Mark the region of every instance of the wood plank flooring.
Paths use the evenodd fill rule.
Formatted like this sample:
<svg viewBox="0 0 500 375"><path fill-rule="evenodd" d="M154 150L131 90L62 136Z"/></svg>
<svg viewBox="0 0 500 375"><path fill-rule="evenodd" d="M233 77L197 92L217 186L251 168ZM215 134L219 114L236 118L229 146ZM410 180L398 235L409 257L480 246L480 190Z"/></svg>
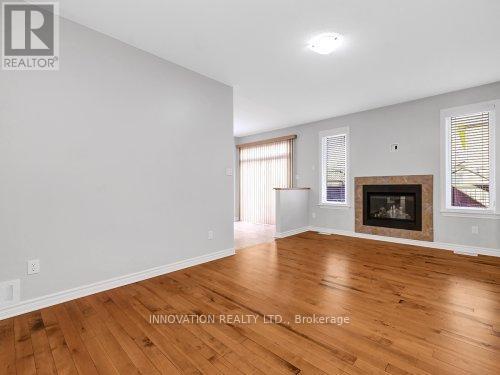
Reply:
<svg viewBox="0 0 500 375"><path fill-rule="evenodd" d="M234 256L87 297L0 322L0 374L291 374L500 374L500 258L459 256L450 252L339 236L326 236L310 232L241 250ZM298 324L295 315L311 317L349 317L349 324ZM202 318L255 316L256 322L230 321L202 324ZM155 324L150 316L165 317L170 315L189 318L192 322Z"/></svg>

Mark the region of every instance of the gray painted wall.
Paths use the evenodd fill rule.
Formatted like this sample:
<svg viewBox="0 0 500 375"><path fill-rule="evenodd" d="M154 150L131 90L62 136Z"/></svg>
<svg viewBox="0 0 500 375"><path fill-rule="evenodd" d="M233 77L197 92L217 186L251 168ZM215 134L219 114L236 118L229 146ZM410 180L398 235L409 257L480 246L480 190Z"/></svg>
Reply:
<svg viewBox="0 0 500 375"><path fill-rule="evenodd" d="M453 107L485 101L500 99L500 82L409 102L302 125L298 126L236 139L237 144L290 134L297 134L295 160L296 186L312 188L309 209L309 225L342 230L354 230L354 208L344 209L332 209L318 206L319 198L319 176L318 172L319 154L319 131L346 126L350 126L350 164L351 179L358 176L428 174L434 175L434 205L435 241L439 242L495 248L500 249L500 220L468 218L443 216L440 211L440 110ZM496 166L500 165L500 130L497 129L497 159ZM396 153L389 152L390 143L400 143L400 151ZM479 234L471 234L471 225L479 225ZM500 181L500 167L498 167L495 180ZM316 212L316 219L312 219L312 212ZM351 186L353 193L353 182Z"/></svg>
<svg viewBox="0 0 500 375"><path fill-rule="evenodd" d="M231 248L233 243L233 178L226 175L226 169L233 166L232 89L224 85L69 21L61 20L61 70L56 72L0 72L0 281L21 278L23 300ZM41 259L41 274L26 277L28 259ZM207 241L207 232L215 230L215 240Z"/></svg>
<svg viewBox="0 0 500 375"><path fill-rule="evenodd" d="M309 190L299 189L294 189L288 190L276 190L276 234L285 233L294 230L306 228L309 224L308 219L309 201L310 195Z"/></svg>

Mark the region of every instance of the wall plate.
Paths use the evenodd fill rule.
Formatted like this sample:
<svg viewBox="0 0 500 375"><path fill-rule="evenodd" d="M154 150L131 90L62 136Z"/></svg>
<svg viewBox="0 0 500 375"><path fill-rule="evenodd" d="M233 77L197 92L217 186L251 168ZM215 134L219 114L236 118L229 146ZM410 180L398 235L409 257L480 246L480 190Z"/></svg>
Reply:
<svg viewBox="0 0 500 375"><path fill-rule="evenodd" d="M4 307L12 304L20 302L20 282L19 278L14 280L6 281L0 283L0 307Z"/></svg>
<svg viewBox="0 0 500 375"><path fill-rule="evenodd" d="M27 263L27 273L28 275L32 275L40 273L40 261L39 259L35 259L33 260L29 260Z"/></svg>

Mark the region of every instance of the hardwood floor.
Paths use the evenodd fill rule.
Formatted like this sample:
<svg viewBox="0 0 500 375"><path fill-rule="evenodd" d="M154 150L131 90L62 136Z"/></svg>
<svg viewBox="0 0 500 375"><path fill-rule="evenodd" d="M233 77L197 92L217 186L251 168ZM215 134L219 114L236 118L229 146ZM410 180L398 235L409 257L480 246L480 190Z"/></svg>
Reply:
<svg viewBox="0 0 500 375"><path fill-rule="evenodd" d="M455 255L449 252L339 236L325 236L309 232L240 251L234 256L59 305L0 322L0 374L29 374L34 373L85 374L173 374L177 373L266 374L302 373L307 374L500 374L500 259L486 256L470 257ZM257 322L158 324L151 324L151 314L157 317L178 314L193 319L211 316L257 316ZM307 316L349 317L349 324L295 324L295 314Z"/></svg>

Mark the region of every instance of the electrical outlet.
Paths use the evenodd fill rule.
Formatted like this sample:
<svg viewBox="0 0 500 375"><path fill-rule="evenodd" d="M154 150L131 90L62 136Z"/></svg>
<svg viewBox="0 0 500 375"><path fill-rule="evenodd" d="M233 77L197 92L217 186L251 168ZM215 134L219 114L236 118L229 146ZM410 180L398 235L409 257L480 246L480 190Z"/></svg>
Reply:
<svg viewBox="0 0 500 375"><path fill-rule="evenodd" d="M33 260L29 260L27 263L27 273L28 275L37 274L40 272L40 261L37 259Z"/></svg>
<svg viewBox="0 0 500 375"><path fill-rule="evenodd" d="M316 213L314 212L313 211L311 215L314 220L316 217Z"/></svg>
<svg viewBox="0 0 500 375"><path fill-rule="evenodd" d="M471 227L471 233L474 234L479 234L479 227L476 225L475 225Z"/></svg>
<svg viewBox="0 0 500 375"><path fill-rule="evenodd" d="M210 230L208 232L208 240L213 240L214 238L214 231Z"/></svg>

